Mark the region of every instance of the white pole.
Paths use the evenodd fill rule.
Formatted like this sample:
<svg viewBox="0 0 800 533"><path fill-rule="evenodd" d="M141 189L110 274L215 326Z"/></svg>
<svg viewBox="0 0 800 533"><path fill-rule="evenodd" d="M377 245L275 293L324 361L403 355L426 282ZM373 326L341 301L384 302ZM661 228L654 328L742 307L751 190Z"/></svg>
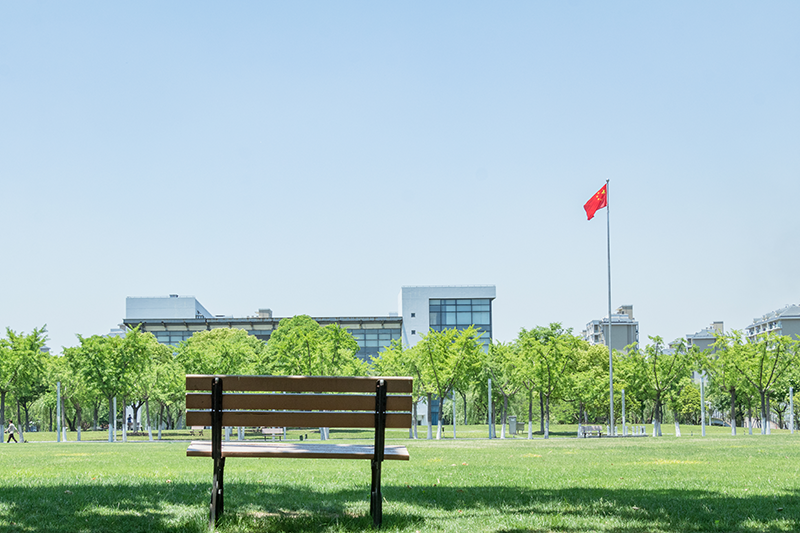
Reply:
<svg viewBox="0 0 800 533"><path fill-rule="evenodd" d="M66 415L66 411L65 407L63 403L64 401L63 396L60 400L61 412L61 419L62 437L62 441L65 442L67 441L67 432Z"/></svg>
<svg viewBox="0 0 800 533"><path fill-rule="evenodd" d="M491 378L488 378L488 410L489 432L489 437L490 439L494 438L492 410L492 395L491 382Z"/></svg>
<svg viewBox="0 0 800 533"><path fill-rule="evenodd" d="M606 182L606 201L607 223L607 242L608 264L608 314L609 322L608 333L609 361L610 397L610 414L609 425L612 435L614 431L614 410L613 371L613 351L611 339L612 339L612 314L611 281L611 263L610 240L610 220L609 179Z"/></svg>
<svg viewBox="0 0 800 533"><path fill-rule="evenodd" d="M701 373L701 383L700 381L701 389L700 391L701 395L701 428L702 436L704 437L706 436L705 421L705 413L704 390L704 386L705 376Z"/></svg>
<svg viewBox="0 0 800 533"><path fill-rule="evenodd" d="M793 434L794 432L794 420L793 397L793 387L790 387L789 396L789 401L790 411L789 415L790 421L789 419L790 433Z"/></svg>
<svg viewBox="0 0 800 533"><path fill-rule="evenodd" d="M60 380L57 384L57 442L61 442L61 385Z"/></svg>
<svg viewBox="0 0 800 533"><path fill-rule="evenodd" d="M116 442L117 440L117 402L116 395L113 399L113 441Z"/></svg>

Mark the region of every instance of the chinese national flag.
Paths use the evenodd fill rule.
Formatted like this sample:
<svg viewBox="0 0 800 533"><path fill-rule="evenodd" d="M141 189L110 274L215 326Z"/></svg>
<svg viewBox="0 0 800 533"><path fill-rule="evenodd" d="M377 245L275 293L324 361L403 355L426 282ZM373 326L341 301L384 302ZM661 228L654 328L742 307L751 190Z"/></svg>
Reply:
<svg viewBox="0 0 800 533"><path fill-rule="evenodd" d="M604 185L596 194L585 203L584 208L588 217L587 220L591 220L594 216L597 210L607 207L607 185Z"/></svg>

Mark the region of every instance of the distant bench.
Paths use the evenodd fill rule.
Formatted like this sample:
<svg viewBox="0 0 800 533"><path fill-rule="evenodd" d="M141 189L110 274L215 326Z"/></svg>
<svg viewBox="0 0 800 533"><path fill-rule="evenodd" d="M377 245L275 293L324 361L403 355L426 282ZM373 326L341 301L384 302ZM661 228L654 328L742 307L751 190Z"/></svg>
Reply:
<svg viewBox="0 0 800 533"><path fill-rule="evenodd" d="M264 440L267 440L267 436L271 436L272 440L275 441L275 436L279 436L279 441L283 437L284 433L284 429L280 427L262 427L261 432L264 437Z"/></svg>
<svg viewBox="0 0 800 533"><path fill-rule="evenodd" d="M410 428L412 421L412 378L394 377L347 377L186 375L186 426L211 426L211 441L193 441L187 450L187 456L214 458L214 466L209 522L214 527L224 511L223 480L225 460L230 457L314 458L331 459L367 459L371 461L372 471L370 510L374 526L379 527L382 521L381 464L383 460L409 460L409 453L404 445L385 446L385 428ZM222 427L260 427L297 427L374 428L374 445L354 444L227 442L222 441Z"/></svg>
<svg viewBox="0 0 800 533"><path fill-rule="evenodd" d="M595 425L580 425L579 428L578 437L587 437L591 435L595 435L598 437L602 437L602 427Z"/></svg>

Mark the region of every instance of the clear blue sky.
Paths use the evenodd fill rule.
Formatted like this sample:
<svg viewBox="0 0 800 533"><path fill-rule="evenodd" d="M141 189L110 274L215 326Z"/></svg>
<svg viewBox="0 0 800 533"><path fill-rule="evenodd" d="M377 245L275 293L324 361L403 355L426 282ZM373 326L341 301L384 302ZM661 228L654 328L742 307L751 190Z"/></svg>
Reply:
<svg viewBox="0 0 800 533"><path fill-rule="evenodd" d="M213 313L245 316L270 306L278 317L299 314L326 316L383 315L395 310L402 285L496 284L495 337L511 341L520 329L557 321L578 331L607 312L605 210L588 223L581 206L610 178L613 305L632 304L642 334L674 339L722 320L728 328L743 328L759 315L800 300L798 203L800 187L800 2L434 2L242 2L4 2L0 8L0 161L3 242L0 266L0 326L25 331L47 323L53 350L76 344L75 334L105 334L125 317L125 296L194 295Z"/></svg>

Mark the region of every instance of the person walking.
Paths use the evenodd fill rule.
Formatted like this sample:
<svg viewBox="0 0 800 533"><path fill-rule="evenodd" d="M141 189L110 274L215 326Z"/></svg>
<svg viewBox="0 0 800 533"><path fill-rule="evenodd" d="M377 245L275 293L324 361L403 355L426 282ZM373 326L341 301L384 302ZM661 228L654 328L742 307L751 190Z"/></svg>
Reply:
<svg viewBox="0 0 800 533"><path fill-rule="evenodd" d="M9 419L9 424L5 432L9 434L9 436L7 442L8 444L13 439L15 443L19 443L18 442L15 436L16 429L13 423L13 419Z"/></svg>

